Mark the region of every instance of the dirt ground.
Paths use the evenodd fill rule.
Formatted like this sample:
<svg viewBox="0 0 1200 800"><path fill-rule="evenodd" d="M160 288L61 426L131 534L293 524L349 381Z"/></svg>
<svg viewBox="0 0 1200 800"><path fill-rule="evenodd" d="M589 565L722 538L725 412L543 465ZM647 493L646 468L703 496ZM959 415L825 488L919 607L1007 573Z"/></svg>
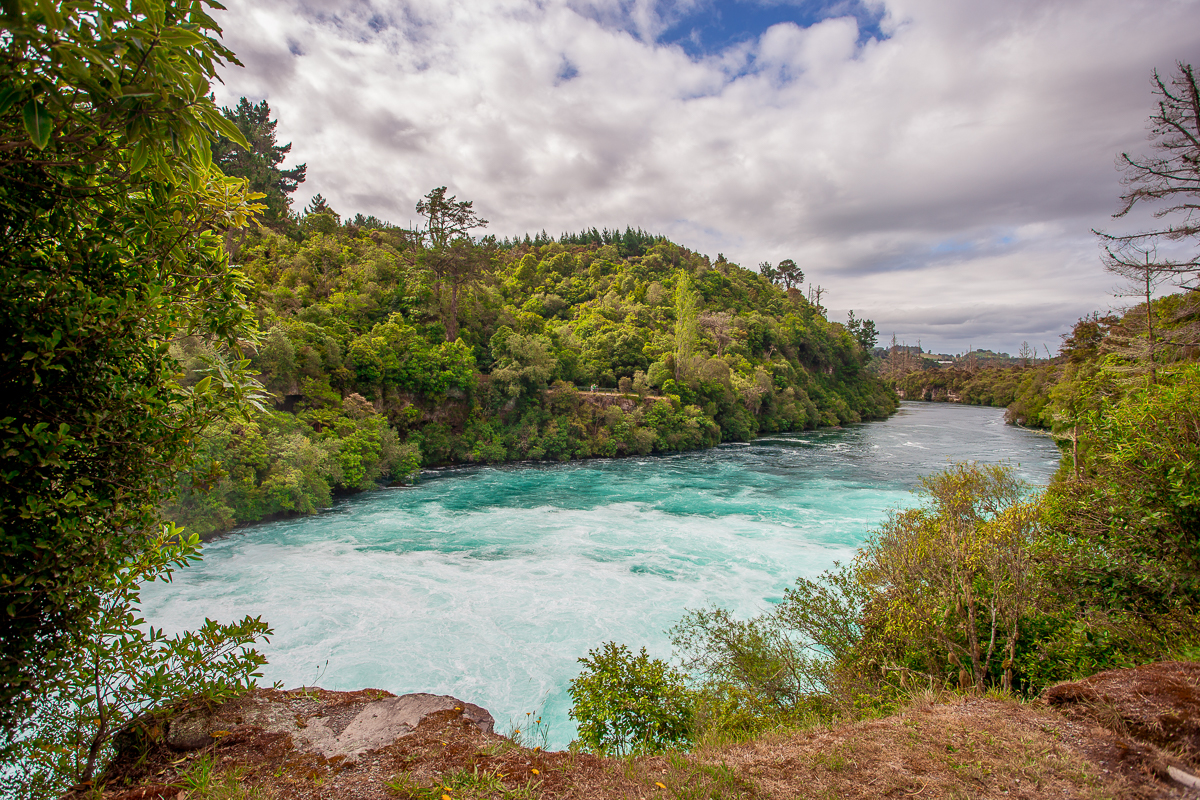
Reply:
<svg viewBox="0 0 1200 800"><path fill-rule="evenodd" d="M694 753L623 759L525 748L497 734L483 732L455 709L426 716L413 733L354 759L325 757L298 750L287 733L265 734L253 725L234 726L208 746L188 752L173 752L161 737L133 758L134 747L112 767L103 800L233 800L261 798L396 800L599 800L666 800L838 798L1200 798L1171 777L1171 768L1194 776L1200 767L1200 664L1171 662L1112 672L1052 688L1036 703L972 696L916 697L909 708L892 716L765 736L751 743L701 749ZM300 693L274 693L301 726L314 717L336 721L380 692L337 693L311 690Z"/></svg>

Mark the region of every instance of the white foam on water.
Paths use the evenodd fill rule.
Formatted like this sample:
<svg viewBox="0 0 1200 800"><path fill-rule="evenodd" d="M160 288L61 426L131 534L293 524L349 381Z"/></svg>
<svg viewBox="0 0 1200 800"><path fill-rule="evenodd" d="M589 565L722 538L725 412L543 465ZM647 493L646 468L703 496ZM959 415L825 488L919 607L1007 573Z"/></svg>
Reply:
<svg viewBox="0 0 1200 800"><path fill-rule="evenodd" d="M906 408L907 414L892 421L821 434L818 445L780 435L769 443L654 459L441 471L412 491L371 493L339 504L330 514L251 527L207 545L204 563L178 572L173 584L150 584L143 589L145 617L170 632L196 627L207 617L227 621L260 614L276 631L263 650L270 660L264 677L289 687L317 683L329 689L374 688L445 693L485 706L502 723L538 711L550 725L551 746L565 746L574 735L566 689L586 652L609 639L670 657L668 630L687 609L719 604L744 617L768 608L798 576L812 577L845 560L890 507L910 502L915 476L940 468L945 446L920 463L895 457L913 439L911 427L892 423L928 419L930 413ZM1041 483L1055 464L1041 436L1013 444L1012 428L994 431L1002 448L1042 458ZM976 434L991 419L955 411L940 414ZM863 456L875 445L894 458Z"/></svg>

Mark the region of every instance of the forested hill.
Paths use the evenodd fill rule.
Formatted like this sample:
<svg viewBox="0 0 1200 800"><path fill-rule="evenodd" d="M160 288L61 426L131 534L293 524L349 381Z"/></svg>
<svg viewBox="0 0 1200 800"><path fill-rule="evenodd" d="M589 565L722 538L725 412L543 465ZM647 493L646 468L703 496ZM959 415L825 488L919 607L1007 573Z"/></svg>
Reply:
<svg viewBox="0 0 1200 800"><path fill-rule="evenodd" d="M759 273L635 230L607 237L587 234L511 242L465 236L468 227L482 223L465 203L434 189L418 207L429 223L420 231L401 230L367 217L344 223L319 195L296 224L242 231L227 242L253 287L262 338L251 359L269 396L265 410L249 421L210 429L201 466L187 477L171 515L201 533L282 513L309 513L329 504L332 494L403 480L421 466L531 459L565 459L678 451L749 439L761 433L829 426L885 417L897 407L894 392L865 370L875 339L871 322L834 323L795 287L804 277L791 261ZM191 382L201 379L212 356L200 340L184 340L174 348Z"/></svg>

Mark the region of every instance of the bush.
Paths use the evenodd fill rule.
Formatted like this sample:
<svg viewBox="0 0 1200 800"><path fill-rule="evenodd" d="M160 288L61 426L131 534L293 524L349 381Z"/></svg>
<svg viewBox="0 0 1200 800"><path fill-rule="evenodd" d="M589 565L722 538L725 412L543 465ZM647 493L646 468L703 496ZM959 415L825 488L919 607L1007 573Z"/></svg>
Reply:
<svg viewBox="0 0 1200 800"><path fill-rule="evenodd" d="M61 654L61 669L43 688L36 710L18 730L0 740L0 795L11 798L57 797L73 785L94 780L113 753L114 740L144 714L188 699L213 704L254 688L266 659L252 645L272 632L261 619L247 616L239 622L224 625L208 618L200 629L168 637L163 630L146 626L140 615L140 586L155 580L169 581L173 570L200 559L198 536L184 540L169 525L162 530L153 546L130 560L98 589L98 602L89 615L87 629L74 640L72 649Z"/></svg>
<svg viewBox="0 0 1200 800"><path fill-rule="evenodd" d="M570 684L568 691L574 701L569 716L578 721L579 742L586 748L602 755L619 755L653 753L690 744L693 694L686 685L686 676L659 659L650 659L644 647L635 657L625 645L607 642L578 661L586 668Z"/></svg>
<svg viewBox="0 0 1200 800"><path fill-rule="evenodd" d="M790 722L834 707L857 713L865 708L886 709L909 680L944 686L1014 689L1029 650L1042 646L1032 635L1032 620L1046 588L1036 568L1032 546L1040 534L1040 508L1008 467L961 463L922 481L923 506L893 513L862 547L853 563L812 580L800 578L777 609L748 621L737 620L721 609L690 611L672 631L672 641L684 655L684 666L702 675L709 708L717 708L712 726L760 727L767 721Z"/></svg>

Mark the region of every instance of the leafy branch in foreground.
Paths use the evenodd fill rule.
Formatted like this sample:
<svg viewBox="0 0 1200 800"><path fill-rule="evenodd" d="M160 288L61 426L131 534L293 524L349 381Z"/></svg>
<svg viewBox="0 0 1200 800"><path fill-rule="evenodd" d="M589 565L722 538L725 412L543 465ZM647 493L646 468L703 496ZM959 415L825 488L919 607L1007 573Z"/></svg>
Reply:
<svg viewBox="0 0 1200 800"><path fill-rule="evenodd" d="M60 656L60 667L53 681L44 685L40 704L26 726L0 749L3 760L21 774L0 773L0 787L8 798L57 796L72 785L92 782L112 754L114 739L144 713L183 701L215 703L253 688L266 660L252 645L272 632L260 618L247 616L237 623L221 624L208 618L198 630L169 636L160 628L149 627L140 615L140 586L153 580L170 581L172 572L200 559L198 536L182 539L173 527L164 528L153 546L131 560L106 581L81 633Z"/></svg>
<svg viewBox="0 0 1200 800"><path fill-rule="evenodd" d="M12 731L98 611L96 588L154 542L162 503L206 424L254 402L255 389L240 348L254 328L243 275L228 266L221 231L247 225L261 208L242 180L227 178L211 164L210 139L219 133L244 143L236 127L222 116L208 95L219 64L237 62L215 37L221 32L197 0L138 3L13 1L4 3L4 32L0 45L0 297L0 528L0 731ZM185 334L205 339L214 355L208 376L189 388L179 385L168 344Z"/></svg>

